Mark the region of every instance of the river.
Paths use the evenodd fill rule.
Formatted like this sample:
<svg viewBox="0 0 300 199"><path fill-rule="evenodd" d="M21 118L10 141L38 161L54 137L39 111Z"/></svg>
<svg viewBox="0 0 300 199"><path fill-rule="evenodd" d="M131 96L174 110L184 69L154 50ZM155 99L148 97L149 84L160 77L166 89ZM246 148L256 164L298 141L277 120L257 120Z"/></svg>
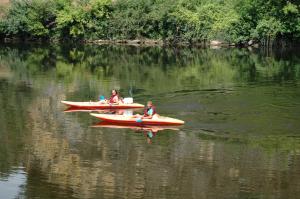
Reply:
<svg viewBox="0 0 300 199"><path fill-rule="evenodd" d="M236 48L216 49L144 47L126 46L62 45L38 44L0 45L0 199L25 198L57 199L64 198L111 198L218 199L295 199L300 197L300 49L284 49L276 50ZM134 101L145 104L149 100L153 101L159 114L184 120L186 125L173 129L161 129L153 135L149 136L149 131L126 128L107 128L96 126L99 120L90 116L88 112L63 112L66 108L60 100L83 101L97 100L100 95L109 96L111 89L118 89L123 97L133 97Z"/></svg>

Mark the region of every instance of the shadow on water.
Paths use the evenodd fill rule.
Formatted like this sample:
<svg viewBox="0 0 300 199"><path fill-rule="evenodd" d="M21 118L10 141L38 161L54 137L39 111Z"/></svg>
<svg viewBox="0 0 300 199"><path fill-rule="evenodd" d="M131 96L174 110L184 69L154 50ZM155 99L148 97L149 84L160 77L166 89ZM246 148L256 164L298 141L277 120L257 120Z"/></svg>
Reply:
<svg viewBox="0 0 300 199"><path fill-rule="evenodd" d="M0 137L2 141L0 148L0 196L27 198L272 198L295 198L299 195L300 141L299 137L300 99L299 81L300 77L300 58L299 51L265 51L257 49L221 49L217 50L189 48L173 49L155 47L93 46L20 45L22 46L0 46ZM120 89L123 96L133 96L136 102L144 103L150 99L154 101L159 114L185 120L186 124L178 130L161 129L157 135L151 134L147 130L139 133L127 128L90 128L97 120L84 112L65 113L61 100L86 101L98 99L99 94L108 96L112 88ZM14 185L19 189L5 190L13 181L7 180L10 175L12 180L17 172L20 177ZM150 137L155 139L150 140L152 144L146 144Z"/></svg>

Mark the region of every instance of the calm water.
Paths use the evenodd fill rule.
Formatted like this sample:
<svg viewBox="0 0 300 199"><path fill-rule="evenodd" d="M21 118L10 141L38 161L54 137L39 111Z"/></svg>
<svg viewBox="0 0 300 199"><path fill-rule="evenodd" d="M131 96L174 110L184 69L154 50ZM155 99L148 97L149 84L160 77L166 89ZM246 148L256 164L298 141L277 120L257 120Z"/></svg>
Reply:
<svg viewBox="0 0 300 199"><path fill-rule="evenodd" d="M39 198L45 199L62 198L108 198L223 199L293 199L300 198L300 50L269 51L253 49L165 49L153 47L145 48L114 46L31 46L27 45L9 46L1 45L0 53L0 199L22 198L26 199ZM185 120L186 124L178 130L161 130L150 140L146 132L137 130L93 127L99 121L85 112L64 113L65 106L61 105L60 100L86 101L97 99L100 94L107 96L112 88L120 89L123 96L133 96L136 102L144 103L149 99L153 100L157 107L159 114Z"/></svg>

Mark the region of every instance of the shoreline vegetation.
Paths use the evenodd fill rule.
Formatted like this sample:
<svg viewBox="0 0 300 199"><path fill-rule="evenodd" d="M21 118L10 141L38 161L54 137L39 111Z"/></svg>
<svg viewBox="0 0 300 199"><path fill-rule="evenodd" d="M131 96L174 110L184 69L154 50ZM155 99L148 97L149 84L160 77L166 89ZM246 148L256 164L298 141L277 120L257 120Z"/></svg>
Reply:
<svg viewBox="0 0 300 199"><path fill-rule="evenodd" d="M69 40L71 39L64 40L52 39L48 40L34 39L23 39L14 37L16 38L3 38L0 40L0 44L3 43L11 44L18 43L54 43L52 44L67 43L71 44L74 43L83 44L106 45L120 45L142 47L149 47L153 46L166 47L200 47L207 48L205 47L216 48L245 48L249 47L258 48L262 47L265 48L269 48L278 47L287 48L300 47L300 41L296 41L293 43L290 41L273 41L268 45L261 43L257 41L250 40L242 44L230 43L225 41L219 40L212 40L199 42L195 42L191 43L186 41L172 41L149 39L123 39L107 40L103 39L87 40Z"/></svg>
<svg viewBox="0 0 300 199"><path fill-rule="evenodd" d="M118 45L139 46L179 46L177 47L183 46L204 47L253 47L257 48L261 45L258 43L256 43L251 40L247 44L239 45L232 43L231 44L227 42L218 40L205 41L201 42L197 42L191 43L183 41L168 41L149 39L135 39L131 40L127 39L123 39L111 40L98 39L94 40L80 40L75 42L86 44L105 45ZM2 42L5 43L41 43L45 42L45 41L37 39L38 40L22 40L19 38L4 38ZM55 43L59 43L62 41L58 40L50 40L46 42ZM72 40L68 40L68 42L73 42Z"/></svg>
<svg viewBox="0 0 300 199"><path fill-rule="evenodd" d="M19 0L5 0L0 6L0 41L7 43L24 41L29 42L64 42L68 41L81 43L130 45L143 46L178 46L249 47L296 46L300 44L300 7L296 0L192 0L187 2L182 0L92 0Z"/></svg>

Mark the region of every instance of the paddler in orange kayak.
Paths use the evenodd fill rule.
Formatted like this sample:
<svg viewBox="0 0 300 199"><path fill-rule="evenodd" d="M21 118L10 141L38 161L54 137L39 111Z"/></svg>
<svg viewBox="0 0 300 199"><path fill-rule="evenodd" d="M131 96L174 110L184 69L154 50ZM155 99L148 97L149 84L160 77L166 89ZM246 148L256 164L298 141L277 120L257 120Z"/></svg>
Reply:
<svg viewBox="0 0 300 199"><path fill-rule="evenodd" d="M154 117L158 116L158 113L157 115L155 107L152 102L153 101L148 101L147 104L146 108L144 109L144 113L143 115L137 114L132 117L137 118L139 118L135 121L139 122L142 122L142 119L152 119Z"/></svg>
<svg viewBox="0 0 300 199"><path fill-rule="evenodd" d="M148 101L147 104L147 106L144 110L144 114L142 118L145 119L152 119L153 116L157 116L156 110L154 105L153 105L152 101Z"/></svg>

